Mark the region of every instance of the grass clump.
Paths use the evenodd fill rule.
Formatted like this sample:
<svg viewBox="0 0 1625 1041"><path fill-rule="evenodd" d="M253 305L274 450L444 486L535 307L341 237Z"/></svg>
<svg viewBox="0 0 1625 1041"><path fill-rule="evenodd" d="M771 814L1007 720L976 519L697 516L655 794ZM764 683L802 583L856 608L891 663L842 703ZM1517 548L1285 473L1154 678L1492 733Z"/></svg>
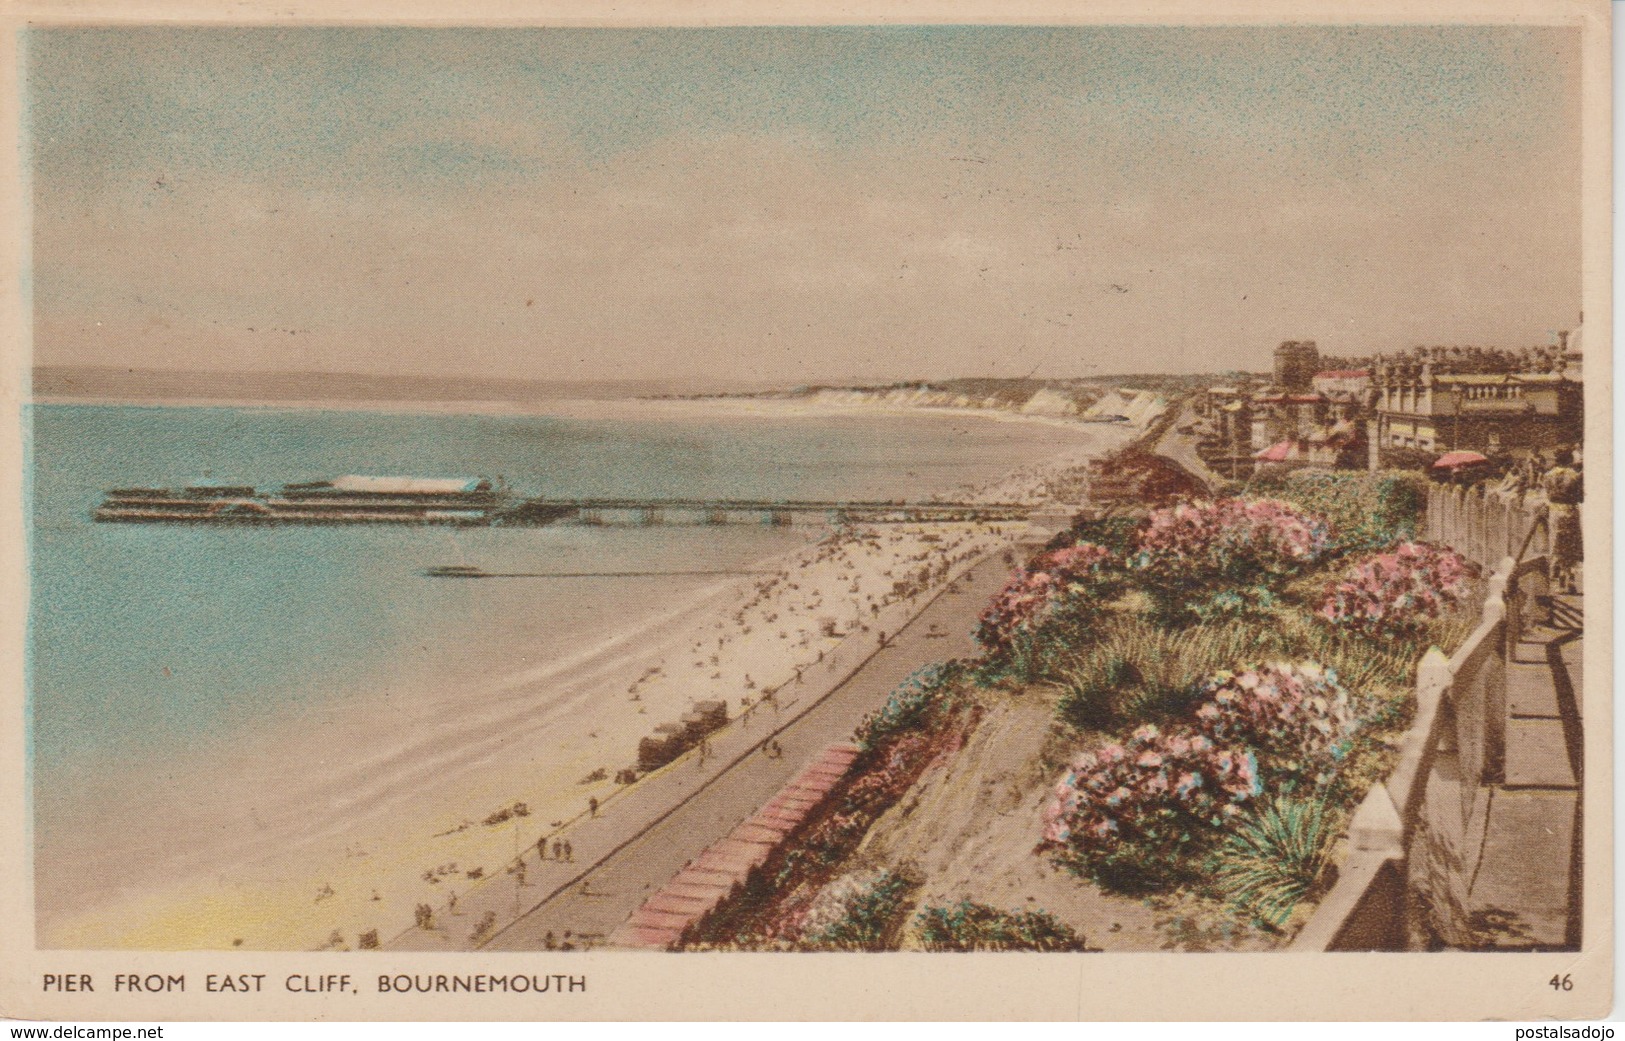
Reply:
<svg viewBox="0 0 1625 1041"><path fill-rule="evenodd" d="M1275 929L1284 926L1299 903L1318 894L1326 881L1334 843L1339 833L1340 815L1321 798L1298 799L1281 796L1264 805L1237 827L1218 852L1215 887L1236 906Z"/></svg>
<svg viewBox="0 0 1625 1041"><path fill-rule="evenodd" d="M842 880L827 890L810 913L799 946L816 950L875 951L888 949L902 912L918 882L906 872L886 871L871 878Z"/></svg>
<svg viewBox="0 0 1625 1041"><path fill-rule="evenodd" d="M987 905L966 900L956 904L924 907L916 915L912 926L922 947L931 951L1087 951L1085 938L1047 912L1040 910L1002 912Z"/></svg>
<svg viewBox="0 0 1625 1041"><path fill-rule="evenodd" d="M1201 683L1214 673L1242 662L1277 656L1284 648L1273 626L1239 622L1170 630L1146 618L1120 617L1101 627L1096 638L1059 671L1063 693L1057 708L1061 719L1077 729L1101 729L1125 723L1153 722L1185 716L1199 699Z"/></svg>

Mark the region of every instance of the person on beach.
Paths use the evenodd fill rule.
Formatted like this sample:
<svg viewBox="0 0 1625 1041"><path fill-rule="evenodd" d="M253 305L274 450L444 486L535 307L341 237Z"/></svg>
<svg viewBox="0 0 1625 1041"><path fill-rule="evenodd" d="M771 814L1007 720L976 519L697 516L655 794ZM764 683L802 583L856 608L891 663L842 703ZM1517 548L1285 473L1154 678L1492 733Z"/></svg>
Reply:
<svg viewBox="0 0 1625 1041"><path fill-rule="evenodd" d="M536 844L539 860L545 860L547 857L547 840L545 835L538 839Z"/></svg>
<svg viewBox="0 0 1625 1041"><path fill-rule="evenodd" d="M527 864L522 858L517 864L516 873L516 884L521 887L526 886Z"/></svg>
<svg viewBox="0 0 1625 1041"><path fill-rule="evenodd" d="M589 797L589 815L592 817L596 817L600 803L596 797Z"/></svg>
<svg viewBox="0 0 1625 1041"><path fill-rule="evenodd" d="M450 894L448 902L448 912L454 915L457 914L457 908L458 898L454 890Z"/></svg>
<svg viewBox="0 0 1625 1041"><path fill-rule="evenodd" d="M561 839L555 839L553 845L553 859L558 860L563 860L563 853L564 845Z"/></svg>

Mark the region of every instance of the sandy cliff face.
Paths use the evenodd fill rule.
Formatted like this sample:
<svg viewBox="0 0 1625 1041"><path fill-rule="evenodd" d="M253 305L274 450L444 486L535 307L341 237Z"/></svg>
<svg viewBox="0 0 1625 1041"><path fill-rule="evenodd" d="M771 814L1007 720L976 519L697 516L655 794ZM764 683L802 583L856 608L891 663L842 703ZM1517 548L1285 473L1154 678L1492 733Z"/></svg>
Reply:
<svg viewBox="0 0 1625 1041"><path fill-rule="evenodd" d="M843 407L923 408L965 408L1010 411L1028 415L1063 417L1077 416L1081 411L1076 401L1063 392L1048 388L1041 389L1021 404L994 395L980 396L926 387L904 387L884 389L844 389L828 388L815 391L806 398L812 404Z"/></svg>

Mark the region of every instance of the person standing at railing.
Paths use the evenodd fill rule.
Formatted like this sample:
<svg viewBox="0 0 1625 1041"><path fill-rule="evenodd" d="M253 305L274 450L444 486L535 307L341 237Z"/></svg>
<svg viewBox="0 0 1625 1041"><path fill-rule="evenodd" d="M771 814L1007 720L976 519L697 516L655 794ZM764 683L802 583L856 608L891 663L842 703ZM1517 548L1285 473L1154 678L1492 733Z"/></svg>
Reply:
<svg viewBox="0 0 1625 1041"><path fill-rule="evenodd" d="M1522 506L1529 492L1539 483L1540 473L1536 455L1532 454L1521 459L1506 475L1497 490L1512 496L1517 505Z"/></svg>
<svg viewBox="0 0 1625 1041"><path fill-rule="evenodd" d="M1544 474L1541 484L1548 501L1548 520L1551 544L1549 577L1553 590L1569 593L1577 592L1578 570L1583 559L1583 545L1578 508L1583 499L1583 476L1570 451L1562 451L1557 454L1555 465Z"/></svg>

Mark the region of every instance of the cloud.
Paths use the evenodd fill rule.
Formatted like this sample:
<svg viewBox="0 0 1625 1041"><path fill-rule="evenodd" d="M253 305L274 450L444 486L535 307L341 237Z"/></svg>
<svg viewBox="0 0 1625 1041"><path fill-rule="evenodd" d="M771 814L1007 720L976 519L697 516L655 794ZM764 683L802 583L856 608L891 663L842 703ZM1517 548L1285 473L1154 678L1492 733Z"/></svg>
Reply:
<svg viewBox="0 0 1625 1041"><path fill-rule="evenodd" d="M51 139L37 168L34 255L36 360L203 368L450 372L565 378L747 375L786 380L1203 368L1259 365L1274 341L1303 335L1348 352L1426 341L1528 342L1571 320L1578 303L1576 133L1562 69L1539 76L1551 36L1314 35L1307 50L1285 37L1143 34L1025 34L822 35L807 29L752 55L705 34L579 36L593 45L566 53L549 34L388 38L235 35L167 52L154 44L105 72L84 64L86 45L54 40L36 128ZM1487 100L1523 99L1486 128ZM254 74L231 71L246 56L263 63ZM271 74L304 73L292 87Z"/></svg>

